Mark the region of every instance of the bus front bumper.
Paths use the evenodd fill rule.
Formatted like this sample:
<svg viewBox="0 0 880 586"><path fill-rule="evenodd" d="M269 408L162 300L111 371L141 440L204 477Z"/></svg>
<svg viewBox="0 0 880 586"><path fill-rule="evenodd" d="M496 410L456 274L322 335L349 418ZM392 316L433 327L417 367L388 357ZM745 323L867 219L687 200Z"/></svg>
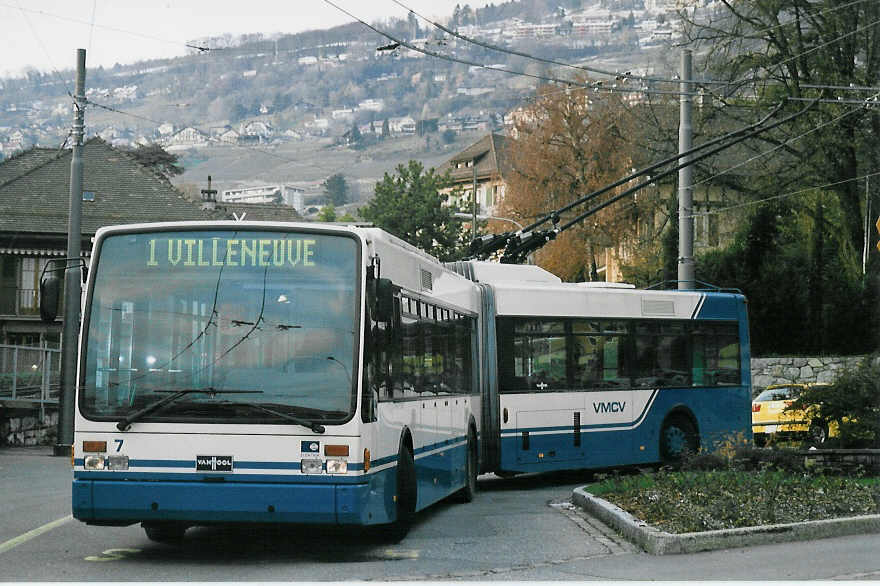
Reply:
<svg viewBox="0 0 880 586"><path fill-rule="evenodd" d="M75 478L73 482L73 516L87 523L105 525L124 525L147 521L182 521L197 524L248 522L259 523L288 523L362 525L390 522L389 511L380 492L371 489L371 484L330 484L234 482L164 481L107 480Z"/></svg>

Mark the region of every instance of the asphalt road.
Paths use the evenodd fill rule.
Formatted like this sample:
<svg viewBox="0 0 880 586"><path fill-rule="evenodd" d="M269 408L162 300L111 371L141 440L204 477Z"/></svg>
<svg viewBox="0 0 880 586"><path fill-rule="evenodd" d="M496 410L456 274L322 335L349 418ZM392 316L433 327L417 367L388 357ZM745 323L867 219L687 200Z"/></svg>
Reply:
<svg viewBox="0 0 880 586"><path fill-rule="evenodd" d="M655 580L880 579L880 535L857 536L684 555L652 556L639 550L568 503L573 489L586 483L590 477L577 473L503 480L490 475L480 477L480 491L473 504L442 503L419 515L410 535L400 544L389 544L371 532L309 527L190 528L183 544L172 546L150 542L139 525L121 528L90 527L70 518L69 459L50 456L49 448L34 449L0 449L0 582L17 581L280 581L421 580L438 581Z"/></svg>

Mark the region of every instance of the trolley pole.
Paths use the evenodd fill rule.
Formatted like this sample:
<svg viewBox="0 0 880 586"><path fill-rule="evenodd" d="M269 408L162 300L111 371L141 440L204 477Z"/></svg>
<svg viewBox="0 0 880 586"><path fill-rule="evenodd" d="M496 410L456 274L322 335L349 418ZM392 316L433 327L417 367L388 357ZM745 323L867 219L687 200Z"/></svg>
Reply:
<svg viewBox="0 0 880 586"><path fill-rule="evenodd" d="M695 271L693 255L694 230L693 207L692 167L688 165L679 169L679 248L678 271L678 289L683 290L695 288ZM693 138L692 117L692 102L691 95L693 87L692 78L692 54L691 50L684 49L681 55L679 153L688 152L692 147ZM688 156L681 159L681 163L686 163L692 158Z"/></svg>
<svg viewBox="0 0 880 586"><path fill-rule="evenodd" d="M73 137L69 197L69 211L67 245L67 256L64 283L64 316L62 342L61 389L56 443L54 447L54 455L59 456L69 456L73 440L74 403L77 386L77 360L81 297L81 267L78 261L81 257L81 210L83 178L83 162L82 157L84 130L84 124L86 57L86 49L77 49L77 73L74 98L75 115L73 129Z"/></svg>

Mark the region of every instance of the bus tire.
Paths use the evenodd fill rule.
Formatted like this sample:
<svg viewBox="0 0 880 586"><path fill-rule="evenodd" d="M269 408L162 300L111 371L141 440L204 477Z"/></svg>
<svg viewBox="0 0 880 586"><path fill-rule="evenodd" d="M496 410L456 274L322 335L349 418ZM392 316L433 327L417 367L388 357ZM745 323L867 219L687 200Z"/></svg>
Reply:
<svg viewBox="0 0 880 586"><path fill-rule="evenodd" d="M662 464L670 464L680 462L685 453L695 454L699 448L699 434L693 422L686 416L682 414L676 414L667 418L661 429L660 436L660 456Z"/></svg>
<svg viewBox="0 0 880 586"><path fill-rule="evenodd" d="M144 529L147 537L152 541L162 543L177 543L181 542L188 527L183 524L171 522L158 522L156 523L141 523Z"/></svg>
<svg viewBox="0 0 880 586"><path fill-rule="evenodd" d="M396 543L402 540L409 532L415 513L417 498L417 488L415 467L413 455L411 449L402 442L398 457L396 485L396 519L387 529L386 534L389 540Z"/></svg>
<svg viewBox="0 0 880 586"><path fill-rule="evenodd" d="M466 463L466 481L464 486L456 493L457 501L465 503L472 502L477 491L477 478L478 474L477 453L477 443L475 434L472 427L468 433Z"/></svg>

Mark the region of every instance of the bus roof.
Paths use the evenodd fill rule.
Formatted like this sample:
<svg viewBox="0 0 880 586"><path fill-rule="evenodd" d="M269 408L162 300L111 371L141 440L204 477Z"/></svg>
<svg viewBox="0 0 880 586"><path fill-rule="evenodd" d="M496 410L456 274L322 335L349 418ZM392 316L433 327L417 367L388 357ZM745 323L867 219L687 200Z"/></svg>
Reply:
<svg viewBox="0 0 880 586"><path fill-rule="evenodd" d="M741 295L700 291L656 290L635 289L631 286L619 287L586 286L582 283L535 283L506 281L490 284L494 292L497 315L522 316L565 317L640 318L675 319L737 319L739 305L745 302Z"/></svg>

